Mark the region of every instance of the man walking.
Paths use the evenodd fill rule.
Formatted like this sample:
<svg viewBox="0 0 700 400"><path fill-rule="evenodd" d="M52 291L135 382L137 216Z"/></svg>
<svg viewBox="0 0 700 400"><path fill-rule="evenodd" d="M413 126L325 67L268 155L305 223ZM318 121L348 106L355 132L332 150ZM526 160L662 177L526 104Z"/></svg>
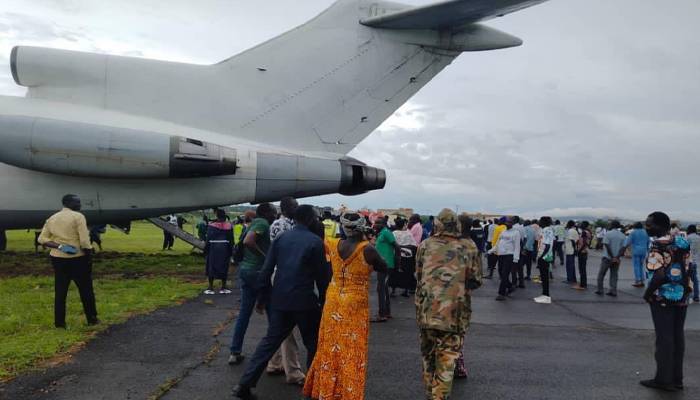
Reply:
<svg viewBox="0 0 700 400"><path fill-rule="evenodd" d="M554 250L555 256L559 258L560 264L562 267L565 263L564 253L563 249L566 239L566 231L565 227L561 224L560 220L556 220L554 225L555 241Z"/></svg>
<svg viewBox="0 0 700 400"><path fill-rule="evenodd" d="M604 295L604 279L609 269L610 273L609 283L610 287L606 295L613 297L617 297L617 291L618 275L621 257L623 256L625 249L624 244L626 240L626 236L621 231L620 221L614 220L611 223L611 229L605 235L603 239L603 256L600 269L597 278L597 287L596 295Z"/></svg>
<svg viewBox="0 0 700 400"><path fill-rule="evenodd" d="M285 340L269 362L266 369L267 373L272 375L279 374L285 374L287 384L292 384L303 385L305 379L305 375L302 370L299 360L299 352L297 343L293 332ZM286 197L280 200L280 207L282 216L273 222L270 227L270 240L273 242L284 233L292 230L295 224L293 218L298 206L297 200L292 197Z"/></svg>
<svg viewBox="0 0 700 400"><path fill-rule="evenodd" d="M515 290L516 283L511 281L511 272L515 265L519 264L520 252L520 234L517 230L513 228L513 219L507 216L504 221L505 230L500 234L494 247L491 251L495 253L498 257L498 270L500 279L500 283L498 292L497 301L501 301L505 300L507 296Z"/></svg>
<svg viewBox="0 0 700 400"><path fill-rule="evenodd" d="M94 325L100 322L97 317L96 303L93 289L91 256L93 251L90 241L89 233L84 215L79 212L81 208L81 200L77 195L67 194L62 199L63 209L49 218L46 222L38 239L39 243L51 249L50 253L51 261L54 270L55 286L54 323L57 328L66 328L65 315L67 293L72 280L78 288L88 325Z"/></svg>
<svg viewBox="0 0 700 400"><path fill-rule="evenodd" d="M235 325L232 343L230 350L231 354L228 361L230 365L240 364L243 360L242 350L244 337L260 290L259 281L260 272L265 261L267 252L270 246L270 224L275 220L277 212L271 203L263 203L257 206L256 213L257 217L253 220L244 232L242 240L244 248L243 259L239 264L239 272L241 299L240 310Z"/></svg>
<svg viewBox="0 0 700 400"><path fill-rule="evenodd" d="M566 239L565 245L566 265L566 272L567 278L565 282L572 285L577 285L576 270L576 266L575 264L577 247L576 245L579 239L579 234L576 228L576 223L572 220L567 222L565 235Z"/></svg>
<svg viewBox="0 0 700 400"><path fill-rule="evenodd" d="M420 330L421 350L423 362L423 376L427 399L436 400L446 400L450 397L456 362L463 347L465 334L469 325L471 314L471 291L481 286L481 258L473 241L469 239L462 239L459 231L458 218L453 211L446 209L439 214L435 223L435 234L420 245L417 254L416 274L418 283L415 302L417 314L417 322Z"/></svg>
<svg viewBox="0 0 700 400"><path fill-rule="evenodd" d="M234 396L244 399L253 399L251 388L255 387L268 362L282 343L291 333L295 326L299 328L307 353L307 367L310 366L316 351L321 312L329 279L329 273L326 263L323 241L308 229L319 218L311 205L302 205L295 212L295 228L273 241L258 280L260 288L256 308L260 313L267 308L269 315L269 325L266 335L259 343L238 385L233 390ZM274 285L270 283L273 271L275 271ZM317 287L319 294L314 293Z"/></svg>

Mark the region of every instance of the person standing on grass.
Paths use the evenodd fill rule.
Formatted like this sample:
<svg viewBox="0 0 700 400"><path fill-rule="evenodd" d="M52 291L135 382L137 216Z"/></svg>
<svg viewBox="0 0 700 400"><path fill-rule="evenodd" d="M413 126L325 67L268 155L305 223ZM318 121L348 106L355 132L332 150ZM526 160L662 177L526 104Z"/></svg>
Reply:
<svg viewBox="0 0 700 400"><path fill-rule="evenodd" d="M700 235L698 235L696 225L690 225L687 229L687 239L690 244L691 257L690 272L690 276L693 283L693 303L700 303L700 287L698 279L698 266L700 262Z"/></svg>
<svg viewBox="0 0 700 400"><path fill-rule="evenodd" d="M286 382L290 384L303 385L305 378L299 359L299 348L293 332L284 341L267 365L266 372L271 375L285 374ZM284 197L280 202L281 216L271 224L270 231L270 240L273 242L287 232L291 231L295 227L294 215L299 206L297 200L292 197ZM273 275L273 285L274 283L274 273Z"/></svg>
<svg viewBox="0 0 700 400"><path fill-rule="evenodd" d="M163 250L171 250L174 245L174 237L171 233L166 230L163 230L164 239L163 242ZM165 218L165 221L174 226L177 226L178 220L177 216L171 214Z"/></svg>
<svg viewBox="0 0 700 400"><path fill-rule="evenodd" d="M92 255L93 251L85 216L80 213L81 207L81 200L77 195L67 194L62 199L63 209L49 218L46 222L38 239L39 243L51 249L50 254L51 262L54 270L55 286L54 323L56 328L66 328L65 316L66 310L66 298L71 280L75 283L78 289L88 325L94 325L99 323L93 286L92 275Z"/></svg>
<svg viewBox="0 0 700 400"><path fill-rule="evenodd" d="M541 304L551 304L550 287L549 289L551 266L554 261L554 254L553 250L555 239L554 231L551 226L552 222L551 217L546 216L541 218L538 225L540 232L537 242L537 266L540 272L540 279L542 286L542 295L533 299L535 302Z"/></svg>
<svg viewBox="0 0 700 400"><path fill-rule="evenodd" d="M567 221L565 237L566 239L564 247L566 258L566 272L567 278L565 283L573 285L577 285L576 270L576 264L575 264L577 248L577 243L580 237L574 220Z"/></svg>
<svg viewBox="0 0 700 400"><path fill-rule="evenodd" d="M592 234L589 229L590 225L588 221L582 221L580 228L579 238L576 245L577 246L579 271L579 283L573 286L573 289L580 290L587 290L587 268L588 250L589 250L592 238Z"/></svg>
<svg viewBox="0 0 700 400"><path fill-rule="evenodd" d="M632 286L640 288L644 287L645 262L650 244L650 239L641 222L634 223L633 229L626 241L626 246L631 247L632 251L632 258L635 278L635 282Z"/></svg>
<svg viewBox="0 0 700 400"><path fill-rule="evenodd" d="M243 245L243 260L238 264L239 272L241 299L239 315L236 321L230 350L231 354L228 361L230 365L240 364L243 360L242 350L245 334L260 290L259 281L260 272L265 260L267 252L270 246L270 224L276 219L277 211L271 203L261 203L256 210L256 216L244 232L242 237ZM246 217L253 217L247 211Z"/></svg>
<svg viewBox="0 0 700 400"><path fill-rule="evenodd" d="M233 251L233 225L227 221L225 210L217 209L216 214L217 220L213 222L209 223L206 234L206 242L204 251L206 258L206 273L209 283L208 289L204 291L204 295L215 295L213 284L215 279L221 279L221 287L218 294L230 294L231 292L226 286L231 259Z"/></svg>
<svg viewBox="0 0 700 400"><path fill-rule="evenodd" d="M609 280L610 288L606 295L613 297L617 297L617 290L618 276L621 259L624 254L626 237L621 230L621 225L619 221L613 220L610 225L611 229L608 231L603 239L603 245L604 249L600 268L597 279L597 288L596 295L604 295L604 279L607 272L610 271L610 276Z"/></svg>
<svg viewBox="0 0 700 400"><path fill-rule="evenodd" d="M688 241L681 236L670 234L671 225L669 216L661 212L654 212L646 219L646 230L649 236L657 238L652 243L646 267L647 274L650 278L648 286L644 294L644 300L649 303L656 335L655 356L657 369L655 378L639 382L645 387L670 392L683 390L683 364L685 349L684 328L689 300L693 287L689 274L690 248Z"/></svg>

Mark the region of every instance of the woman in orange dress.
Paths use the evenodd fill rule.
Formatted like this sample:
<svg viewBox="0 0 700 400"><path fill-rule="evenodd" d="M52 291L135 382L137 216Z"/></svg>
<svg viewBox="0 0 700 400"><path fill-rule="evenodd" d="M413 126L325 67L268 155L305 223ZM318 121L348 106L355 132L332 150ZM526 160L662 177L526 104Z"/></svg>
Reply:
<svg viewBox="0 0 700 400"><path fill-rule="evenodd" d="M333 277L328 287L319 333L317 351L307 376L303 391L304 395L316 400L360 400L364 398L368 349L369 319L369 285L371 270L386 271L387 266L375 249L364 239L365 219L356 213L346 212L341 218L341 225L347 237L347 240L328 239L330 256L333 272Z"/></svg>

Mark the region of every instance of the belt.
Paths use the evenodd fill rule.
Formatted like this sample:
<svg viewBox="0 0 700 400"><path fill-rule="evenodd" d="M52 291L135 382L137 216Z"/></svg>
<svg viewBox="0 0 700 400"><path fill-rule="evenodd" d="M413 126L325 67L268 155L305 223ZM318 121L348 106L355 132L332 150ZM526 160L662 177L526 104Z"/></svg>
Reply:
<svg viewBox="0 0 700 400"><path fill-rule="evenodd" d="M227 240L210 240L209 243L231 243Z"/></svg>

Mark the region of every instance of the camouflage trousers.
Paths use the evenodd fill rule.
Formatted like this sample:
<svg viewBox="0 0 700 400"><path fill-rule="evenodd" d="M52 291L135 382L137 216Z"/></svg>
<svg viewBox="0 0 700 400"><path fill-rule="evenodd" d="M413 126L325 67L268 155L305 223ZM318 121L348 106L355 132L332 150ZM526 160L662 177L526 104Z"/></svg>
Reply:
<svg viewBox="0 0 700 400"><path fill-rule="evenodd" d="M420 334L422 359L423 365L423 378L426 391L426 398L429 400L445 400L449 399L451 393L456 361L459 357L464 343L464 336L459 334L429 329L421 329Z"/></svg>

